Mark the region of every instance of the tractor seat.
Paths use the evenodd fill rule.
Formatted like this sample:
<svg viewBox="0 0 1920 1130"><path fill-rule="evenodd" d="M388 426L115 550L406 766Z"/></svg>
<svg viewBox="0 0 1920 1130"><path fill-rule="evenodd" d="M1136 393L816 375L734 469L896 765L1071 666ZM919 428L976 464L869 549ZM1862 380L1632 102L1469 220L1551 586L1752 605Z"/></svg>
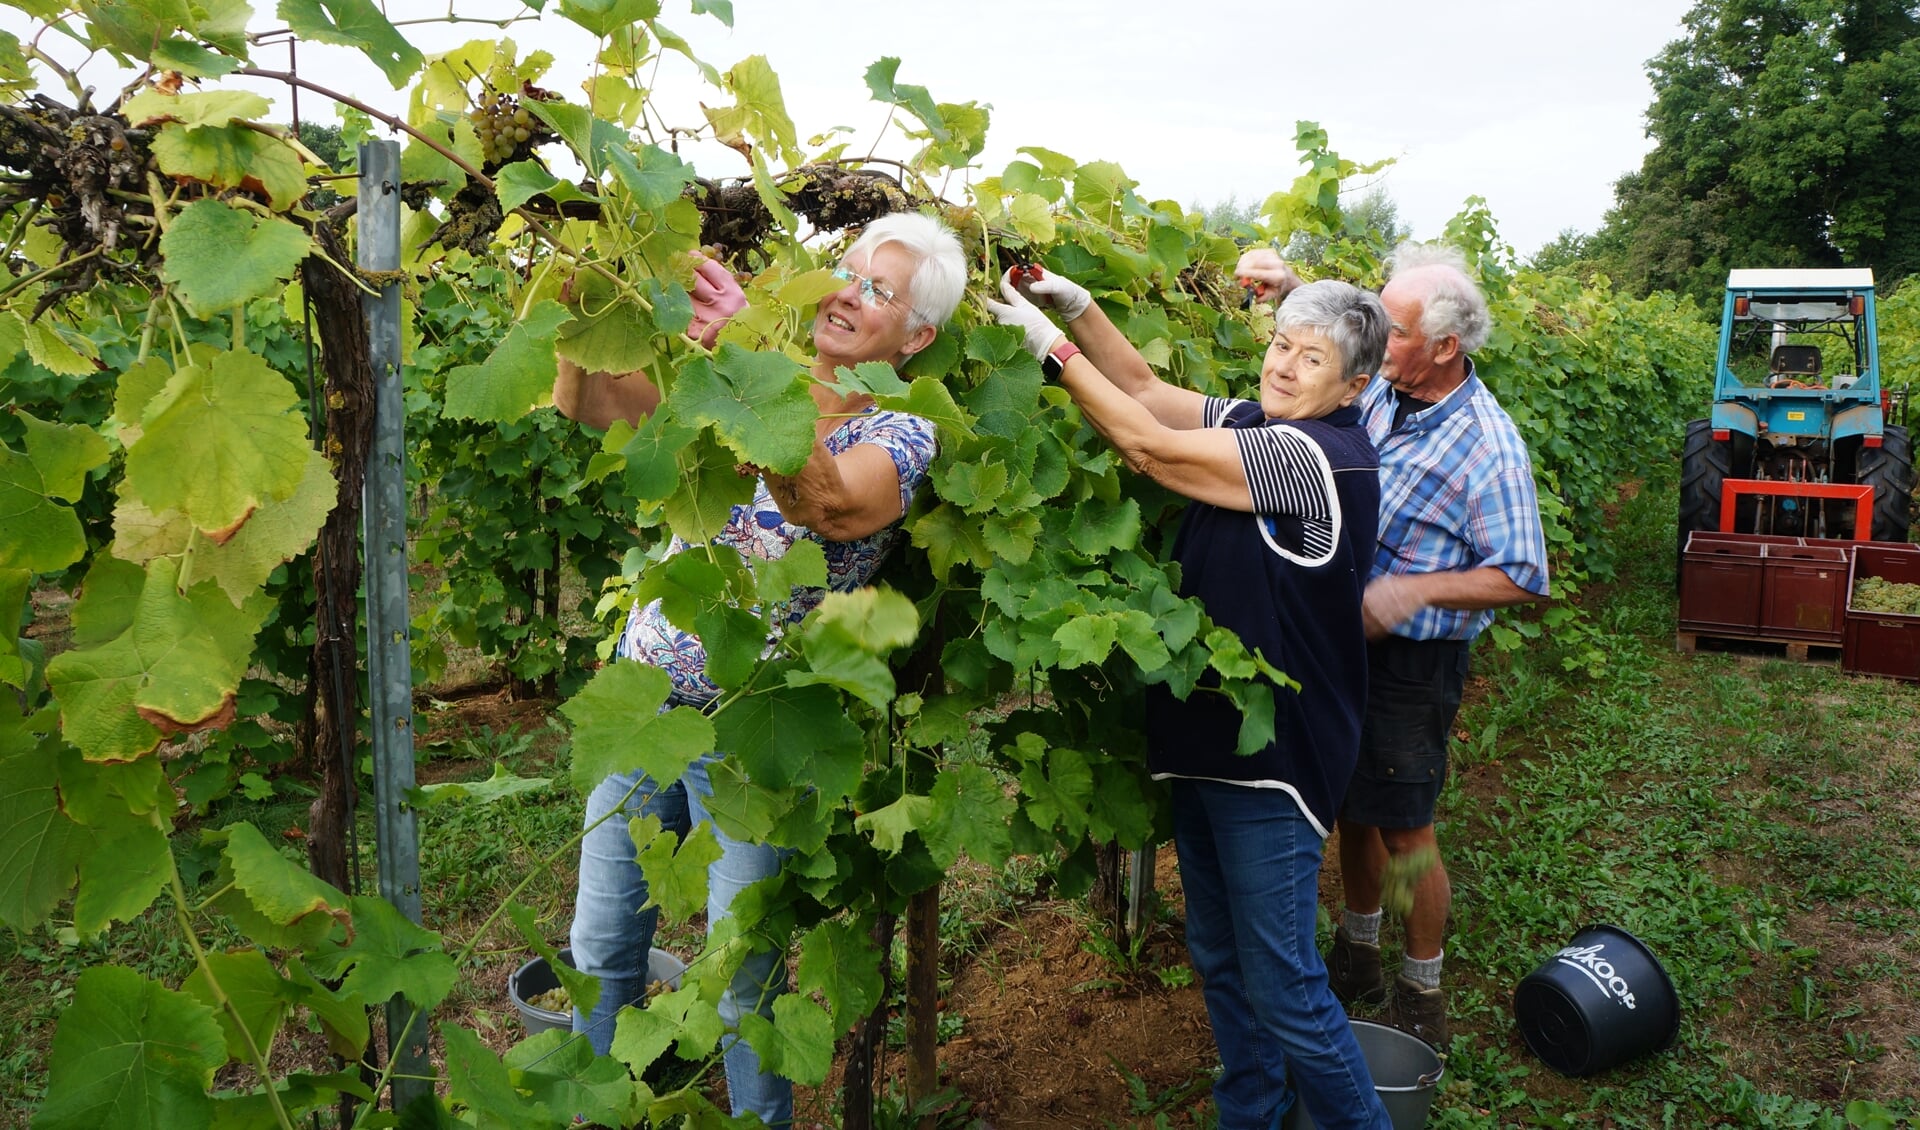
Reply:
<svg viewBox="0 0 1920 1130"><path fill-rule="evenodd" d="M1773 348L1768 371L1774 376L1818 377L1821 370L1821 355L1818 347L1809 345L1780 345Z"/></svg>

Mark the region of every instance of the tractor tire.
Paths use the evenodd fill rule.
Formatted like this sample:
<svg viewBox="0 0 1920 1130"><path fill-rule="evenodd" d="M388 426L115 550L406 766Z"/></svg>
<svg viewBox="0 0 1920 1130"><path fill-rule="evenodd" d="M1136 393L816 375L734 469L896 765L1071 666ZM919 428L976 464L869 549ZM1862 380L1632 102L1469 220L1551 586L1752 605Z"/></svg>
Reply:
<svg viewBox="0 0 1920 1130"><path fill-rule="evenodd" d="M1714 441L1709 419L1699 419L1688 422L1682 453L1674 582L1677 588L1680 582L1680 568L1689 534L1695 531L1715 531L1719 529L1722 483L1733 474L1734 453L1731 441Z"/></svg>
<svg viewBox="0 0 1920 1130"><path fill-rule="evenodd" d="M1871 540L1903 543L1908 540L1910 509L1915 483L1910 440L1907 428L1889 425L1884 428L1882 444L1879 448L1862 448L1857 456L1856 482L1874 487Z"/></svg>

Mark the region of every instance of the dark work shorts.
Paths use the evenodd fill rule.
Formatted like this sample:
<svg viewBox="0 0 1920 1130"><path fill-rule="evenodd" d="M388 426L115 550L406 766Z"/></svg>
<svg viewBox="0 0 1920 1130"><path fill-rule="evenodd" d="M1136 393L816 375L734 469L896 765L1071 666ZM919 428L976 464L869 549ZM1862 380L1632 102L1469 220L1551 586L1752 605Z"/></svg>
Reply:
<svg viewBox="0 0 1920 1130"><path fill-rule="evenodd" d="M1437 800L1446 778L1448 743L1468 671L1469 642L1453 640L1417 641L1392 636L1369 644L1369 687L1358 761L1340 815L1345 820L1376 827L1401 829L1420 828L1432 823Z"/></svg>

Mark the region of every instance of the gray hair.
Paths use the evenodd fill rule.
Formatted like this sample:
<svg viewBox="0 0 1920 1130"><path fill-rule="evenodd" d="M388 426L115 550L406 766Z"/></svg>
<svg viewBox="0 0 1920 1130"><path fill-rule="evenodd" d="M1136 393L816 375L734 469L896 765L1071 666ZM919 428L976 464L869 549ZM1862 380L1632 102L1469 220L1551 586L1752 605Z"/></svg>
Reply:
<svg viewBox="0 0 1920 1130"><path fill-rule="evenodd" d="M909 333L927 325L943 325L951 316L962 298L966 282L966 267L961 245L955 234L941 221L920 213L902 212L888 214L868 225L845 254L864 251L870 254L884 244L895 244L907 252L914 260L914 272L908 288L910 308L906 326Z"/></svg>
<svg viewBox="0 0 1920 1130"><path fill-rule="evenodd" d="M1276 313L1276 332L1305 328L1324 334L1341 354L1343 380L1376 372L1383 359L1391 320L1377 295L1338 280L1324 280L1299 286L1290 292Z"/></svg>
<svg viewBox="0 0 1920 1130"><path fill-rule="evenodd" d="M1492 326L1487 301L1471 277L1464 252L1448 244L1407 242L1400 243L1388 260L1388 280L1418 272L1418 278L1407 280L1420 291L1422 332L1429 338L1456 336L1461 351L1471 353L1486 343Z"/></svg>

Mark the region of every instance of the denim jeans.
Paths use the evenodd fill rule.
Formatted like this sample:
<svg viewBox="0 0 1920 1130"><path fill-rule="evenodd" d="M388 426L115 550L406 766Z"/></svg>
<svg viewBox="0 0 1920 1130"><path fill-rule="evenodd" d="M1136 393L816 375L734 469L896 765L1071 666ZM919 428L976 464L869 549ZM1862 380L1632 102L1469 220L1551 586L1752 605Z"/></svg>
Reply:
<svg viewBox="0 0 1920 1130"><path fill-rule="evenodd" d="M1223 1068L1214 1088L1220 1130L1269 1130L1297 1096L1320 1130L1392 1130L1345 1014L1332 993L1315 938L1318 878L1324 843L1288 792L1209 781L1176 779L1171 782L1175 841L1186 908L1187 942L1195 970L1203 980L1203 992Z"/></svg>
<svg viewBox="0 0 1920 1130"><path fill-rule="evenodd" d="M658 907L643 908L649 891L629 832L628 819L649 814L659 816L665 828L683 834L708 817L706 803L713 792L708 768L722 756L710 753L695 761L680 779L663 787L643 773L609 775L590 795L585 811L588 825L617 808L624 809L598 825L583 840L571 944L575 967L600 979L601 995L591 1014L574 1013L573 1031L586 1033L596 1053L608 1054L619 1008L643 1001L647 983L647 963L658 919ZM733 1034L744 1011L751 1009L770 1019L775 997L786 989L785 946L774 945L750 956L723 995L719 1011L729 1033L723 1041L725 1068L733 1114L756 1113L769 1127L787 1127L792 1120L792 1082L761 1070L758 1054ZM774 847L735 840L714 827L723 855L709 867L708 927L726 917L735 896L747 886L778 873L783 854Z"/></svg>

